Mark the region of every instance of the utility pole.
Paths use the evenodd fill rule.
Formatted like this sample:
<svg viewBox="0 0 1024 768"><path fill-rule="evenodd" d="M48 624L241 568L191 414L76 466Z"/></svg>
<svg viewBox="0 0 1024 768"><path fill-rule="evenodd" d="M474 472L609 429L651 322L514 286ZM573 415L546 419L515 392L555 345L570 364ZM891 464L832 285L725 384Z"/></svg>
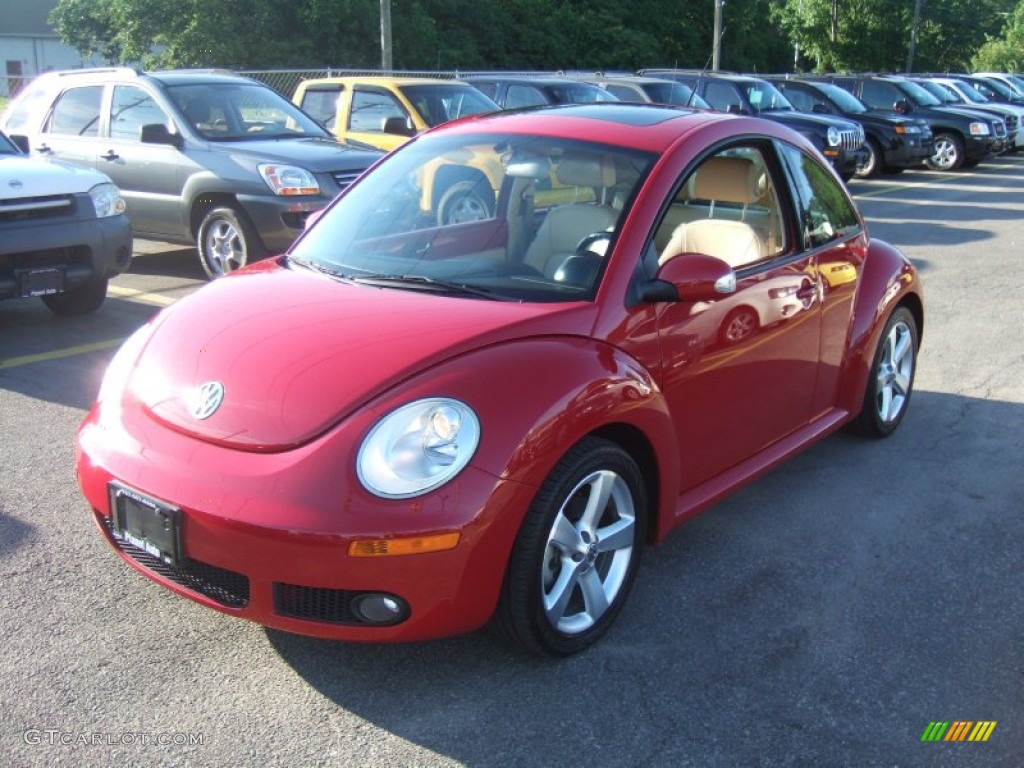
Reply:
<svg viewBox="0 0 1024 768"><path fill-rule="evenodd" d="M920 19L920 13L922 0L916 0L913 19L910 43L906 67L906 71L908 74L913 71L913 64L915 55Z"/></svg>
<svg viewBox="0 0 1024 768"><path fill-rule="evenodd" d="M381 45L381 67L383 71L393 71L392 52L391 13L391 0L380 0L380 23Z"/></svg>
<svg viewBox="0 0 1024 768"><path fill-rule="evenodd" d="M720 48L722 33L722 7L724 4L724 0L715 0L714 11L714 38L712 60L712 71L719 72L720 62Z"/></svg>

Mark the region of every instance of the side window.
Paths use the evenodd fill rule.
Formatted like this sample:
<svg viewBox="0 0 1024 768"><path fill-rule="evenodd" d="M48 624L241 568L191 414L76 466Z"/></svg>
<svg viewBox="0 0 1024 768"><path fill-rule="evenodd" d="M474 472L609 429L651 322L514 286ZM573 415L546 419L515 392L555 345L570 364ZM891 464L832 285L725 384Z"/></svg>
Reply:
<svg viewBox="0 0 1024 768"><path fill-rule="evenodd" d="M142 126L153 124L169 125L169 118L146 91L133 86L115 86L111 106L109 133L111 138L131 140L139 140Z"/></svg>
<svg viewBox="0 0 1024 768"><path fill-rule="evenodd" d="M797 194L800 217L801 235L805 249L812 249L844 237L860 228L861 224L855 209L842 185L820 164L808 154L794 147L785 145L782 150L782 156L793 179Z"/></svg>
<svg viewBox="0 0 1024 768"><path fill-rule="evenodd" d="M799 88L787 88L783 86L779 88L796 109L805 112L811 112L816 101L817 101L813 95Z"/></svg>
<svg viewBox="0 0 1024 768"><path fill-rule="evenodd" d="M871 80L865 80L863 84L862 95L862 101L872 108L879 109L892 109L897 101L901 98L896 88L887 83Z"/></svg>
<svg viewBox="0 0 1024 768"><path fill-rule="evenodd" d="M80 136L99 136L99 128L103 86L89 86L68 90L60 96L55 106L46 132L57 134Z"/></svg>
<svg viewBox="0 0 1024 768"><path fill-rule="evenodd" d="M337 104L341 90L341 86L333 87L317 87L303 92L300 107L323 125L329 128L333 127L337 111Z"/></svg>
<svg viewBox="0 0 1024 768"><path fill-rule="evenodd" d="M633 102L640 102L644 101L643 97L635 90L629 86L607 83L605 87L607 91L622 101Z"/></svg>
<svg viewBox="0 0 1024 768"><path fill-rule="evenodd" d="M473 85L484 94L493 100L497 94L497 83L491 82L474 82Z"/></svg>
<svg viewBox="0 0 1024 768"><path fill-rule="evenodd" d="M709 102L713 108L720 111L743 110L744 106L742 99L739 93L733 85L728 83L708 82L704 95L705 100Z"/></svg>
<svg viewBox="0 0 1024 768"><path fill-rule="evenodd" d="M408 115L396 98L392 94L384 92L357 89L353 91L351 112L349 120L349 130L368 132L383 132L386 121L391 118L408 119Z"/></svg>
<svg viewBox="0 0 1024 768"><path fill-rule="evenodd" d="M655 232L654 240L660 264L682 253L701 253L719 258L735 268L741 268L781 254L786 248L777 188L762 147L753 145L736 145L723 150L705 159L682 179L664 216Z"/></svg>
<svg viewBox="0 0 1024 768"><path fill-rule="evenodd" d="M513 108L545 105L547 101L541 92L535 87L517 84L510 84L507 91L505 107L509 109Z"/></svg>

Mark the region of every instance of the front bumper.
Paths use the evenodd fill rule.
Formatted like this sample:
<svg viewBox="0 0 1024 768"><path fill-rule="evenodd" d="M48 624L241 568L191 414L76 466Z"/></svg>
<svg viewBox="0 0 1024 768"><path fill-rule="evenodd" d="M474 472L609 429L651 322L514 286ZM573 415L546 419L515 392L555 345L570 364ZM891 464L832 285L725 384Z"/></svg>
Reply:
<svg viewBox="0 0 1024 768"><path fill-rule="evenodd" d="M363 492L352 471L342 472L352 429L343 427L303 447L281 454L240 453L165 430L150 430L145 449L117 425L101 424L94 411L79 430L77 465L79 483L103 535L129 565L169 589L216 610L285 631L324 638L377 642L421 640L469 632L486 624L495 609L509 552L520 522L537 489L502 480L470 466L453 481L428 496L402 501L382 500ZM141 493L180 509L181 558L173 566L112 534L110 482L120 482ZM348 553L352 541L458 532L458 545L445 551L386 557L355 557ZM390 595L408 607L408 617L395 625L373 625L354 613L352 603L368 593Z"/></svg>
<svg viewBox="0 0 1024 768"><path fill-rule="evenodd" d="M884 162L887 167L912 168L920 165L934 153L934 143L931 137L908 136L899 138L889 147L884 152Z"/></svg>
<svg viewBox="0 0 1024 768"><path fill-rule="evenodd" d="M100 219L91 215L92 201L84 200L79 207L89 211L89 216L70 218L46 218L24 221L0 221L0 299L24 296L25 275L34 271L55 269L63 272L63 290L70 290L97 280L112 278L127 269L131 261L133 240L130 221L124 214Z"/></svg>

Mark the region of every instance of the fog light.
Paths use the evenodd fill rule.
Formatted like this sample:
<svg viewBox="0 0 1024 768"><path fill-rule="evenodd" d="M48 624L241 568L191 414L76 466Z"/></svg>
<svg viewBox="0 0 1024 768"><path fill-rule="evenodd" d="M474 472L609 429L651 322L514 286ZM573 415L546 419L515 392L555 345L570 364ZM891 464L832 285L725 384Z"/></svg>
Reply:
<svg viewBox="0 0 1024 768"><path fill-rule="evenodd" d="M351 608L358 618L368 623L378 625L389 625L399 623L409 617L409 606L402 598L392 595L381 593L366 593L358 596L353 600Z"/></svg>

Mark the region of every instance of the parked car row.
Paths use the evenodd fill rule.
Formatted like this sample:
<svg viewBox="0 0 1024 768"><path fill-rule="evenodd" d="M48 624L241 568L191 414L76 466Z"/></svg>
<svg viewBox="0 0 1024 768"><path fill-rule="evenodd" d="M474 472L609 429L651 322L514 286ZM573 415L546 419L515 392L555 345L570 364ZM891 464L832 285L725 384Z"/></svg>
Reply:
<svg viewBox="0 0 1024 768"><path fill-rule="evenodd" d="M47 73L36 79L13 100L0 120L0 126L34 156L71 161L107 175L123 198L136 237L195 246L204 272L212 279L290 246L307 220L378 159L421 131L467 115L529 106L613 101L656 102L752 115L787 125L804 135L831 163L843 180L899 171L923 163L940 171L972 166L994 153L1024 144L1020 125L1024 101L1013 78L990 76L914 79L892 76L767 77L682 70L649 70L636 74L578 73L551 75L476 74L454 79L366 77L323 78L301 82L291 102L264 84L231 73L210 71L144 72L125 67ZM421 209L435 211L440 224L493 216L503 170L484 154L468 165L440 157L420 183ZM23 275L51 269L53 257L31 254L5 273L10 295L55 290L66 278L51 277L42 289ZM537 204L551 205L563 200L564 188L553 169L546 184L537 187Z"/></svg>
<svg viewBox="0 0 1024 768"><path fill-rule="evenodd" d="M195 245L204 271L212 279L269 254L284 251L302 230L307 217L325 205L383 154L377 150L357 149L338 142L324 127L268 86L235 74L209 71L145 72L126 67L50 72L35 79L12 101L0 119L0 127L26 144L33 156L65 160L102 172L116 185L124 199L135 236L165 242Z"/></svg>

